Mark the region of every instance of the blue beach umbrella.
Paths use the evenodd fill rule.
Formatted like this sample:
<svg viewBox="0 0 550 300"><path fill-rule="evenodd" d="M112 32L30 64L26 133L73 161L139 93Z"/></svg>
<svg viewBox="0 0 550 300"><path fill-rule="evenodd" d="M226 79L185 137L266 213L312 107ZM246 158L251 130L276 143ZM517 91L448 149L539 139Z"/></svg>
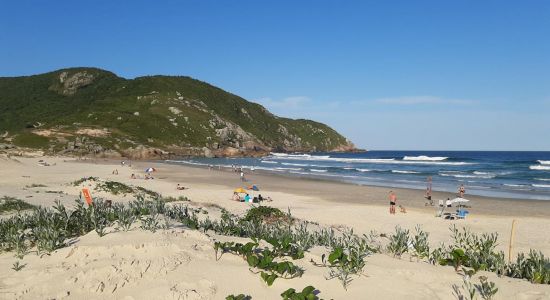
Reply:
<svg viewBox="0 0 550 300"><path fill-rule="evenodd" d="M252 185L248 187L248 189L253 191L252 193L253 198L254 197L254 193L253 192L255 191L259 191L260 190L256 185Z"/></svg>

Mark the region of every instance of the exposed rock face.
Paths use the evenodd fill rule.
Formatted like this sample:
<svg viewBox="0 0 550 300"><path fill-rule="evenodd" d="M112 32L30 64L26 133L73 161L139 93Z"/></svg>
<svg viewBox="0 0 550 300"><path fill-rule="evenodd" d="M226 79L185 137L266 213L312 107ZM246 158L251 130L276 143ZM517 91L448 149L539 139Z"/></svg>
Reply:
<svg viewBox="0 0 550 300"><path fill-rule="evenodd" d="M215 128L216 135L219 137L223 146L238 148L243 147L247 149L252 149L257 148L268 149L268 147L251 134L243 130L240 126L229 121L223 119L216 115L213 116L215 117L209 121L210 127ZM217 148L220 146L216 144Z"/></svg>
<svg viewBox="0 0 550 300"><path fill-rule="evenodd" d="M60 86L55 88L59 92L63 95L69 96L75 94L78 89L85 86L90 85L94 79L94 75L89 73L85 71L79 72L69 75L69 72L65 71L59 74L59 80Z"/></svg>
<svg viewBox="0 0 550 300"><path fill-rule="evenodd" d="M342 145L333 149L332 150L332 151L337 152L353 152L358 150L354 144L352 142L348 140L346 145Z"/></svg>

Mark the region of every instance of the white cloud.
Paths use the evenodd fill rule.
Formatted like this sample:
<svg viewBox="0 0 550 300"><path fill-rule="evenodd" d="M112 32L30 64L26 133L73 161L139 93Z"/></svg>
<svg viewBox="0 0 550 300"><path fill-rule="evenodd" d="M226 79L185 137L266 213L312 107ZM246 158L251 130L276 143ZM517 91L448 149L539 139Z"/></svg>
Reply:
<svg viewBox="0 0 550 300"><path fill-rule="evenodd" d="M311 98L304 96L292 96L281 99L277 100L268 97L255 99L253 101L263 105L269 109L285 108L292 109L298 109L303 107L311 103Z"/></svg>
<svg viewBox="0 0 550 300"><path fill-rule="evenodd" d="M467 105L475 103L475 101L463 99L449 99L433 96L403 96L405 97L381 98L373 100L373 102L385 104L402 105L411 105L434 104L440 104L463 105Z"/></svg>

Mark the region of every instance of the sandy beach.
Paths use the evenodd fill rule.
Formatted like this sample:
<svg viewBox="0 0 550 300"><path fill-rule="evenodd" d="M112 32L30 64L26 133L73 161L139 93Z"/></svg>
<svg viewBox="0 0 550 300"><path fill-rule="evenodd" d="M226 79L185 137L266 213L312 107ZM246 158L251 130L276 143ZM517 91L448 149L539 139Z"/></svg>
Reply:
<svg viewBox="0 0 550 300"><path fill-rule="evenodd" d="M244 293L255 299L280 299L280 294L289 287L299 290L310 284L320 291L319 298L327 299L454 299L452 285L462 286L462 276L449 266L437 266L404 258L399 259L385 253L374 254L366 258L365 276L356 276L346 291L336 279L326 280L327 268L314 266L310 261L320 262L327 249L316 245L297 262L305 271L302 277L276 281L270 288L248 269L247 263L237 256L226 254L217 262L212 244L217 240L248 241L243 239L192 230L173 223L169 228L152 233L136 227L126 233L109 227L107 235L100 237L92 231L48 255L39 256L31 252L24 257L25 268L17 272L10 268L16 260L13 253L0 253L0 299L225 299L226 295ZM476 233L499 233L498 249L504 251L507 261L512 221L517 222L511 257L535 248L550 257L550 233L546 230L550 225L550 201L515 200L470 196L470 214L465 220L446 220L435 216L437 208L426 205L422 190L395 189L399 203L406 208L406 213L388 214L388 188L360 186L342 183L278 176L262 173L246 174L247 182L242 184L238 175L228 170L208 169L155 162L132 162L132 166L121 166L120 161L95 160L77 161L72 158L46 157L7 159L0 157L0 196L14 197L35 205L52 206L56 200L71 208L83 187L90 187L93 196L124 203L133 199L133 195L117 195L96 191L87 183L75 186L70 183L83 177L91 176L146 188L168 197L188 197L192 207L204 207L213 218L220 214L219 206L242 216L252 204L231 201L232 190L243 185L258 184L262 195L274 199L266 204L290 212L294 217L334 228L352 228L359 235L374 231L380 234L391 234L397 225L412 231L418 224L428 233L430 246L451 242L450 226L465 227ZM495 273L481 271L474 276L485 275L500 288L495 299L550 299L550 285L530 284L527 280L499 277ZM131 174L143 175L146 167L156 168L153 180L131 179ZM433 199L444 199L455 195L435 192ZM178 183L189 189L183 191L175 189ZM45 160L50 166L39 166L39 160ZM118 175L111 174L116 168Z"/></svg>

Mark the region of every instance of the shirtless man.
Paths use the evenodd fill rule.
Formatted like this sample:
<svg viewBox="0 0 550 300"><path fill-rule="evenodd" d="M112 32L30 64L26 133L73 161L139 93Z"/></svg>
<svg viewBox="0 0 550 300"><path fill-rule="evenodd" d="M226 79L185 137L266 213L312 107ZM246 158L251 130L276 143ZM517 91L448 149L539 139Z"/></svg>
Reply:
<svg viewBox="0 0 550 300"><path fill-rule="evenodd" d="M390 214L395 214L395 208L397 200L397 198L394 192L392 191L391 190L389 194L390 206Z"/></svg>
<svg viewBox="0 0 550 300"><path fill-rule="evenodd" d="M459 194L461 198L463 198L465 193L465 188L463 184L461 184L461 186L459 188Z"/></svg>

